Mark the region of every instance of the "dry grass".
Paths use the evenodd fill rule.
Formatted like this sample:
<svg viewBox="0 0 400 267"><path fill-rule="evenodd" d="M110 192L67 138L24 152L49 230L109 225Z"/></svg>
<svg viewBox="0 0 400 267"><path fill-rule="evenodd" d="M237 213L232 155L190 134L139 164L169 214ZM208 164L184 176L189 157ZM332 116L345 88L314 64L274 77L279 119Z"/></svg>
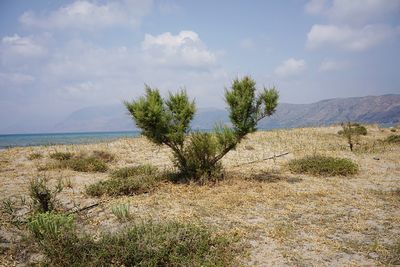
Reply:
<svg viewBox="0 0 400 267"><path fill-rule="evenodd" d="M336 134L340 127L308 128L253 133L222 161L227 172L223 181L203 186L188 184L161 183L156 191L146 194L116 198L102 197L100 205L80 214L80 226L96 237L105 231L116 231L122 227L118 220L112 213L112 208L119 203L129 203L129 213L134 215L134 220L146 220L150 218L158 221L171 220L184 222L197 221L231 234L239 236L248 244L248 257L243 258L243 264L253 266L325 266L388 265L395 262L400 231L400 157L400 145L379 142L391 134L390 129L381 129L376 126L368 126L368 135L361 137L354 153L350 152L344 139ZM150 163L161 171L172 168L170 150L153 145L143 138L134 138L99 144L8 149L0 152L0 195L2 199L27 194L29 178L39 173L37 167L46 162L45 158L31 161L26 158L31 153L41 153L46 157L55 151L64 151L78 154L82 152L90 153L95 150L108 152L116 156L109 164L111 170ZM292 174L283 167L288 161L317 153L326 156L348 158L359 165L359 173L349 178L335 176L324 179L307 175ZM66 169L61 170L51 169L44 172L56 183L59 177L67 178L75 186L62 190L58 200L68 209L78 206L83 207L99 201L85 196L85 186L108 179L108 174L98 173L79 173ZM7 264L29 261L29 258L15 258L8 249L0 258ZM12 232L13 226L2 219L2 231ZM290 151L288 155L265 161L261 159ZM242 164L257 160L261 161L251 164Z"/></svg>

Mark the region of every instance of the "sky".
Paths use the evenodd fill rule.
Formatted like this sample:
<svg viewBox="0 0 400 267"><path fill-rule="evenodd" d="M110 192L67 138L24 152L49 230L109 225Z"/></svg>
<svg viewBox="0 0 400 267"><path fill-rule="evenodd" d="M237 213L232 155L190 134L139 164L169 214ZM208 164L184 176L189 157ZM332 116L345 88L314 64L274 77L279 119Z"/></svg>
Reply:
<svg viewBox="0 0 400 267"><path fill-rule="evenodd" d="M259 88L275 86L280 91L280 101L288 103L311 103L322 99L400 93L400 0L287 0L283 1L275 0L205 0L201 1L155 0L122 0L118 1L96 0L70 1L52 0L0 0L0 133L6 133L18 128L23 132L33 128L47 128L62 120L75 110L86 107L118 104L125 100L133 100L144 93L144 84L160 89L163 95L183 88L196 102L198 107L211 107L224 108L224 89L230 86L233 79L251 74Z"/></svg>

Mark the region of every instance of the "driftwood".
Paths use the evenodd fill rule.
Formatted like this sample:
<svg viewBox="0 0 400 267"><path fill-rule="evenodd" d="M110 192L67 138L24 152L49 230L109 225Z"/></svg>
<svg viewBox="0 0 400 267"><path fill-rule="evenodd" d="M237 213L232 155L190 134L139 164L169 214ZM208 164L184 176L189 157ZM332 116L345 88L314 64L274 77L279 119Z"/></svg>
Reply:
<svg viewBox="0 0 400 267"><path fill-rule="evenodd" d="M242 163L234 166L234 167L243 166L241 165L246 165L254 163L260 162L271 159L275 159L275 158L284 156L290 153L291 152L286 152L276 155L266 158L265 158L258 160Z"/></svg>
<svg viewBox="0 0 400 267"><path fill-rule="evenodd" d="M87 210L91 209L98 206L98 205L102 203L100 202L92 204L91 205L80 208L79 209L68 212L67 214L72 214L81 212Z"/></svg>

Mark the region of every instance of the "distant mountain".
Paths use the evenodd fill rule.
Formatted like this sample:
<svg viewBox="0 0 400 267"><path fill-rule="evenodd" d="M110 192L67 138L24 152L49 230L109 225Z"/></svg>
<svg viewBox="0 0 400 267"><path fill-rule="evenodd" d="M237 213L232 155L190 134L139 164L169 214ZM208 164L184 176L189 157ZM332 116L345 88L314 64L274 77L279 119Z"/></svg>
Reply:
<svg viewBox="0 0 400 267"><path fill-rule="evenodd" d="M365 123L375 123L388 125L400 123L400 94L392 94L390 95L330 99L308 104L291 104L283 103L279 104L277 111L274 115L260 122L259 127L264 129L275 128L287 128L309 126L317 126L324 125L346 121L355 121ZM132 130L136 129L133 122L122 104L121 105L101 106L84 108L74 112L61 122L54 127L54 131L70 131L74 132L89 131L117 131ZM229 123L227 110L215 108L199 108L192 124L192 129L211 129L216 122Z"/></svg>

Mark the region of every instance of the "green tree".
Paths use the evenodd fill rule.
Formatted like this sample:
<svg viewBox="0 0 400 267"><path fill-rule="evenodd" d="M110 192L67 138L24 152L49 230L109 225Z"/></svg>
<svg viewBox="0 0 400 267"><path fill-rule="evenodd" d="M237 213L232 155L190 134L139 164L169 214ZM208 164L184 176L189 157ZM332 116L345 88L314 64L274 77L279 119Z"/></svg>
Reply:
<svg viewBox="0 0 400 267"><path fill-rule="evenodd" d="M142 134L154 143L166 145L172 149L174 158L174 163L182 175L189 179L200 180L204 178L208 179L221 170L220 160L231 150L235 148L247 134L256 131L257 123L262 119L271 115L275 112L278 102L278 91L274 88L264 89L256 95L255 81L247 76L242 79L234 79L231 88L225 90L225 100L228 105L229 116L233 127L217 125L212 133L196 132L190 134L190 125L196 110L194 101L190 101L185 91L181 91L175 94L170 93L166 100L161 97L158 89L153 89L146 85L145 90L145 96L131 102L125 102L126 107L139 128L142 130Z"/></svg>

